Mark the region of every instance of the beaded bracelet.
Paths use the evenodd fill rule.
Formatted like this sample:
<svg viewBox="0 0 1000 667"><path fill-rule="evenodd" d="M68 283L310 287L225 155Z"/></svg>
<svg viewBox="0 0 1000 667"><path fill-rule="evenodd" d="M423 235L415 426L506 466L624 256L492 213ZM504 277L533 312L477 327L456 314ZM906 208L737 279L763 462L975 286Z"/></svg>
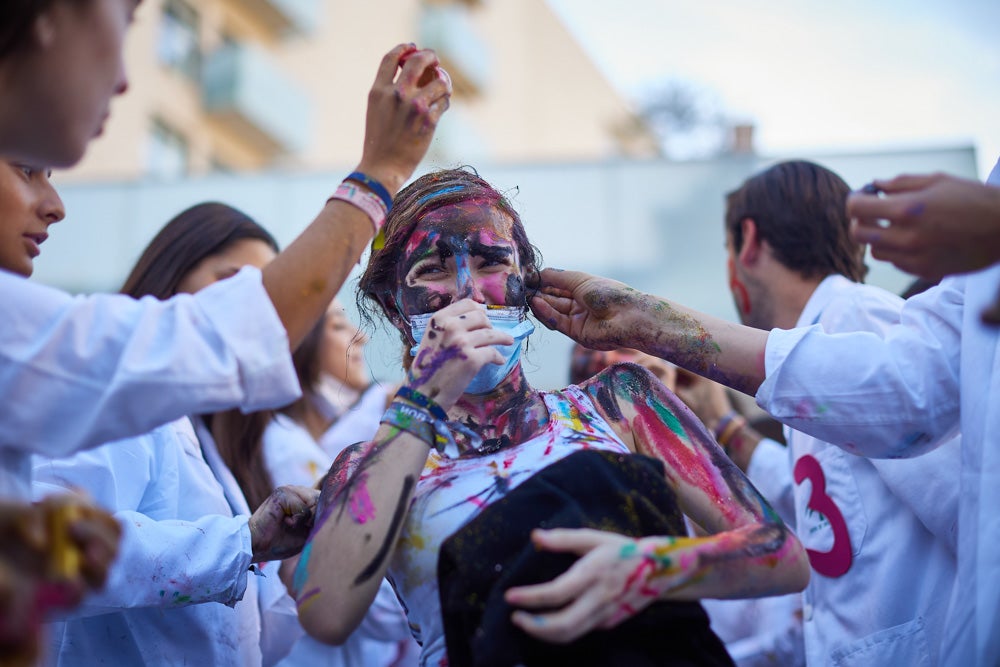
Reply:
<svg viewBox="0 0 1000 667"><path fill-rule="evenodd" d="M422 409L406 403L394 401L384 413L380 423L389 425L412 434L443 455L445 447L448 443L447 426L442 421L435 421L431 415Z"/></svg>
<svg viewBox="0 0 1000 667"><path fill-rule="evenodd" d="M347 202L362 210L370 219L373 225L375 237L380 234L386 220L387 210L383 202L376 194L359 187L355 183L345 180L338 187L334 194L329 198L328 202L335 199Z"/></svg>
<svg viewBox="0 0 1000 667"><path fill-rule="evenodd" d="M438 420L444 422L448 422L448 415L440 406L429 397L410 387L403 384L396 393L396 397L403 399L412 403L417 406L428 410L433 417Z"/></svg>
<svg viewBox="0 0 1000 667"><path fill-rule="evenodd" d="M728 451L728 445L733 436L747 424L746 419L736 411L731 411L721 419L714 429L714 434L719 445Z"/></svg>
<svg viewBox="0 0 1000 667"><path fill-rule="evenodd" d="M345 179L347 181L353 181L363 185L378 197L384 205L387 214L392 209L393 199L383 184L377 180L359 171L356 171L349 174Z"/></svg>

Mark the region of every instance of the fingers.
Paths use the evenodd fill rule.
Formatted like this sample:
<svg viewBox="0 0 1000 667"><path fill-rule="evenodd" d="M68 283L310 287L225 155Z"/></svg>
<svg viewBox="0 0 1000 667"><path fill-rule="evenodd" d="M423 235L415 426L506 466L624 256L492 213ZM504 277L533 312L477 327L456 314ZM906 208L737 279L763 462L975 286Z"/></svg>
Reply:
<svg viewBox="0 0 1000 667"><path fill-rule="evenodd" d="M531 537L535 546L547 551L566 553L571 553L581 556L587 553L596 547L608 542L608 534L604 531L583 528L575 529L558 528L549 530L533 530ZM614 535L615 540L621 539L619 535Z"/></svg>
<svg viewBox="0 0 1000 667"><path fill-rule="evenodd" d="M564 573L551 581L528 586L512 587L505 592L505 600L511 605L528 609L548 609L561 607L581 596L590 589L593 581L579 561Z"/></svg>
<svg viewBox="0 0 1000 667"><path fill-rule="evenodd" d="M434 51L427 49L419 50L415 48L405 53L399 63L400 69L396 82L406 87L421 88L430 84L435 81L440 81L436 69L438 65L438 60Z"/></svg>
<svg viewBox="0 0 1000 667"><path fill-rule="evenodd" d="M390 84L394 79L399 67L400 61L405 59L408 54L417 51L416 44L409 43L407 44L399 44L383 56L376 74L375 80L375 84Z"/></svg>
<svg viewBox="0 0 1000 667"><path fill-rule="evenodd" d="M607 612L597 594L591 589L584 591L574 603L556 612L544 614L535 614L519 610L512 613L511 622L527 633L537 638L551 643L562 644L571 642L604 623Z"/></svg>
<svg viewBox="0 0 1000 667"><path fill-rule="evenodd" d="M877 225L879 220L898 220L906 214L906 201L898 197L886 197L870 194L852 193L847 199L847 211L849 216L868 225Z"/></svg>
<svg viewBox="0 0 1000 667"><path fill-rule="evenodd" d="M118 551L121 529L118 523L111 517L104 514L76 521L69 528L71 537L77 544L83 555L81 573L89 586L96 588L103 586L110 568Z"/></svg>
<svg viewBox="0 0 1000 667"><path fill-rule="evenodd" d="M892 179L886 180L876 180L874 184L887 193L895 193L908 191L921 190L926 188L945 177L940 173L915 175L909 174L900 175Z"/></svg>

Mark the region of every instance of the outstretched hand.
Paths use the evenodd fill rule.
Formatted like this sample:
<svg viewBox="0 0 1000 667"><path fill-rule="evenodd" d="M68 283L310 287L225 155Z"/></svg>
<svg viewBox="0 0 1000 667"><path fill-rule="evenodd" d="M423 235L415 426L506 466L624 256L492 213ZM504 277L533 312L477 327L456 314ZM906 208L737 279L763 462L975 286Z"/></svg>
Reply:
<svg viewBox="0 0 1000 667"><path fill-rule="evenodd" d="M530 302L531 309L538 320L547 327L558 331L586 346L598 350L609 350L621 347L636 347L624 320L630 309L635 307L640 293L624 284L617 281L580 272L546 269L539 273L540 284L537 292Z"/></svg>
<svg viewBox="0 0 1000 667"><path fill-rule="evenodd" d="M493 328L483 308L476 302L470 299L462 299L436 312L431 319L409 370L407 384L416 390L430 397L445 410L449 409L465 391L474 376L486 363L503 364L504 358L494 345L513 345L514 339L508 334Z"/></svg>
<svg viewBox="0 0 1000 667"><path fill-rule="evenodd" d="M451 79L431 50L418 50L414 44L400 44L384 56L369 94L363 155L358 170L381 181L393 194L408 180L428 149L438 122L449 106L452 89Z"/></svg>
<svg viewBox="0 0 1000 667"><path fill-rule="evenodd" d="M857 242L870 244L873 257L893 263L901 270L934 280L949 274L968 272L984 268L1000 260L1000 189L974 181L939 173L930 175L905 175L889 180L877 180L874 184L884 195L855 192L847 200L848 212L852 219L852 233Z"/></svg>
<svg viewBox="0 0 1000 667"><path fill-rule="evenodd" d="M303 547L313 526L316 506L320 493L316 488L288 485L279 487L267 497L250 518L249 523L254 562L285 559L298 553Z"/></svg>
<svg viewBox="0 0 1000 667"><path fill-rule="evenodd" d="M550 551L574 553L582 558L556 579L541 584L509 588L504 597L510 605L524 609L556 609L539 614L518 609L512 614L511 621L530 635L554 643L568 643L595 629L612 628L643 610L667 591L678 588L700 572L699 559L692 540L685 538L656 537L635 539L617 533L587 529L534 530L532 539L537 548Z"/></svg>

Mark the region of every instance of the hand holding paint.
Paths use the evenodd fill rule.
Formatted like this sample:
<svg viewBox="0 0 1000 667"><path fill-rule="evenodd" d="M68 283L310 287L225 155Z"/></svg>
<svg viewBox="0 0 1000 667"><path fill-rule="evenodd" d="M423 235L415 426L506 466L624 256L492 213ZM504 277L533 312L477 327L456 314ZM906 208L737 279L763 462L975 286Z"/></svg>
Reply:
<svg viewBox="0 0 1000 667"><path fill-rule="evenodd" d="M409 178L426 153L438 122L449 106L452 89L450 77L439 65L436 54L428 49L418 50L414 44L401 44L384 56L368 99L365 139L362 158L356 170L374 178L387 188L390 195L394 195Z"/></svg>
<svg viewBox="0 0 1000 667"><path fill-rule="evenodd" d="M1000 260L1000 189L974 181L939 173L930 175L900 176L891 180L876 180L868 190L852 193L847 202L848 212L852 219L852 235L857 242L870 244L873 257L894 263L901 270L934 280L950 274L980 270Z"/></svg>
<svg viewBox="0 0 1000 667"><path fill-rule="evenodd" d="M250 518L249 523L254 562L280 560L299 553L304 545L313 525L315 509L320 493L317 489L299 486L280 486L263 502Z"/></svg>

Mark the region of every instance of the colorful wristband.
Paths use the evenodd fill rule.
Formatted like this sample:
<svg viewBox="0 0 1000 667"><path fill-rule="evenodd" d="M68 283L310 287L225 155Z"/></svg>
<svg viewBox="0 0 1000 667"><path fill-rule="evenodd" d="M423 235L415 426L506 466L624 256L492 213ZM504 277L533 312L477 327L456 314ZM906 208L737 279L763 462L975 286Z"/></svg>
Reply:
<svg viewBox="0 0 1000 667"><path fill-rule="evenodd" d="M714 434L718 444L728 451L728 445L734 435L748 423L745 418L736 411L731 411L719 421L714 430Z"/></svg>
<svg viewBox="0 0 1000 667"><path fill-rule="evenodd" d="M406 403L394 401L385 412L380 423L389 425L412 434L443 455L448 439L441 431L446 428L443 422L435 421L429 413L422 409Z"/></svg>
<svg viewBox="0 0 1000 667"><path fill-rule="evenodd" d="M377 180L359 171L355 171L350 174L344 179L348 181L354 181L363 185L378 197L384 205L387 214L392 208L393 200L387 189Z"/></svg>
<svg viewBox="0 0 1000 667"><path fill-rule="evenodd" d="M430 398L416 390L405 385L400 387L395 396L410 402L419 407L426 409L437 420L444 422L448 422L448 415L439 405Z"/></svg>
<svg viewBox="0 0 1000 667"><path fill-rule="evenodd" d="M336 199L352 204L368 215L374 227L374 235L378 236L385 223L387 212L381 199L370 191L360 188L354 183L345 181L340 184L335 192L327 201Z"/></svg>

